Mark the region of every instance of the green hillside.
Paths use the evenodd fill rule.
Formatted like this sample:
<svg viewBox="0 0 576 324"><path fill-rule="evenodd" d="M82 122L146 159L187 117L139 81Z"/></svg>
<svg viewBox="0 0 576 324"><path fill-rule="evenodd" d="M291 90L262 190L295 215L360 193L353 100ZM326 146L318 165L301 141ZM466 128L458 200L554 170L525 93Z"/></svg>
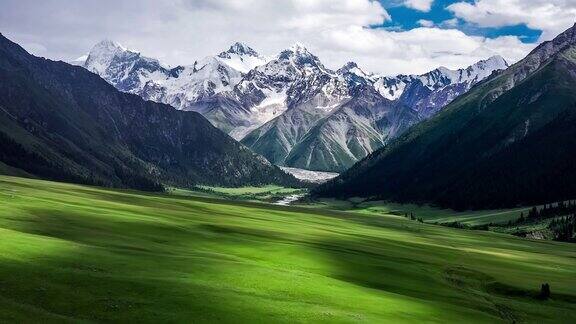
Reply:
<svg viewBox="0 0 576 324"><path fill-rule="evenodd" d="M525 240L502 234L461 230L411 222L399 217L373 214L369 215L226 201L213 199L148 194L132 191L121 191L11 177L0 177L0 318L4 322L65 322L92 321L139 322L395 322L547 322L568 323L576 321L576 250L569 244ZM552 294L549 300L537 299L540 284L550 283Z"/></svg>
<svg viewBox="0 0 576 324"><path fill-rule="evenodd" d="M551 41L543 43L524 59L498 75L475 87L471 91L455 100L436 116L415 126L389 145L360 162L339 177L316 190L316 196L333 197L372 197L399 202L412 202L427 203L458 209L488 209L547 203L576 198L576 166L573 162L576 151L576 90L576 25Z"/></svg>

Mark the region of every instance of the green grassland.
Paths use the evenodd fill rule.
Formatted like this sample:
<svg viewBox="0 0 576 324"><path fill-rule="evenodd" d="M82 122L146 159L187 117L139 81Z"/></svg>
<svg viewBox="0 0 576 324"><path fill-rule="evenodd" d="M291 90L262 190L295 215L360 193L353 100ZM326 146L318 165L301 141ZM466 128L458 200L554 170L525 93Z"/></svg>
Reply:
<svg viewBox="0 0 576 324"><path fill-rule="evenodd" d="M242 187L236 188L216 187L202 186L202 188L212 190L218 193L221 193L229 195L246 195L253 194L270 193L274 194L275 193L290 193L299 189L284 188L286 187L271 185L266 186L258 187Z"/></svg>
<svg viewBox="0 0 576 324"><path fill-rule="evenodd" d="M307 190L303 188L289 188L281 186L271 185L256 187L252 186L235 188L223 187L200 186L193 189L169 188L168 192L172 194L187 196L204 197L223 198L237 200L244 200L262 202L272 202L280 199L286 196L296 194L304 194Z"/></svg>
<svg viewBox="0 0 576 324"><path fill-rule="evenodd" d="M307 208L283 207L257 203L107 189L3 176L0 181L0 321L5 322L67 322L90 321L139 322L364 322L368 323L435 322L483 323L502 322L543 322L576 323L576 250L573 244L521 239L506 234L456 229L409 221L401 217L376 213L353 213ZM551 285L552 299L542 300L537 298L540 285L545 282Z"/></svg>
<svg viewBox="0 0 576 324"><path fill-rule="evenodd" d="M389 214L398 215L413 214L417 218L422 218L425 223L444 224L457 222L465 225L472 226L484 225L489 223L500 224L504 224L511 220L515 220L519 218L521 212L527 213L531 207L526 207L500 210L458 211L447 209L443 209L426 205L405 204L401 204L382 201L373 201L356 198L352 198L347 200L327 199L319 199L301 203L300 205L312 208L316 208L336 210L369 214L384 215Z"/></svg>

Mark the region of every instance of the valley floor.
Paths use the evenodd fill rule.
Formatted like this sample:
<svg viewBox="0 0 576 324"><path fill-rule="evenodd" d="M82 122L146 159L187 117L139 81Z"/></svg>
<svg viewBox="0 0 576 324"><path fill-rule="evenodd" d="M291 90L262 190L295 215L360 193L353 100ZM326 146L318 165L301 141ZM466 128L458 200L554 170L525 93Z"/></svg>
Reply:
<svg viewBox="0 0 576 324"><path fill-rule="evenodd" d="M401 204L382 201L371 201L358 198L347 199L349 200L327 199L320 199L312 201L305 201L298 204L300 206L319 209L325 209L366 214L371 215L391 215L404 216L411 213L416 218L421 218L424 222L432 224L444 224L456 222L471 227L493 223L505 223L511 220L515 220L519 218L521 212L527 213L531 207L523 207L511 209L495 210L463 211L460 212L449 209L443 209L426 205L406 204Z"/></svg>
<svg viewBox="0 0 576 324"><path fill-rule="evenodd" d="M0 176L0 320L4 322L75 322L79 321L152 322L418 322L545 322L576 323L576 250L573 244L522 239L504 234L456 229L416 222L386 213L355 213L308 208L278 206L248 202L106 189L12 177ZM552 295L547 301L537 298L542 283L550 283Z"/></svg>

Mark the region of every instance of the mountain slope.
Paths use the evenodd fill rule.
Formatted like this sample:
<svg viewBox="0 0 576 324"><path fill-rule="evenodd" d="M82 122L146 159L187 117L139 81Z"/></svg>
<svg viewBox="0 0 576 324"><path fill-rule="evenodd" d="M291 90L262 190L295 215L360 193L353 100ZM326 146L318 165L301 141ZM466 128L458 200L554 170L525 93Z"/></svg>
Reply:
<svg viewBox="0 0 576 324"><path fill-rule="evenodd" d="M285 164L297 167L316 170L328 170L343 171L362 158L379 148L402 132L418 120L417 115L413 110L404 105L386 100L370 88L367 88L342 105L328 116L319 121L309 130L304 138L294 146L286 158Z"/></svg>
<svg viewBox="0 0 576 324"><path fill-rule="evenodd" d="M379 77L375 78L375 88L385 97L391 100L397 100L411 107L417 111L422 118L429 118L460 95L464 94L468 91L475 85L490 76L493 72L506 69L509 65L501 56L496 55L467 67L462 69L452 70L442 67L421 75L401 75L393 77Z"/></svg>
<svg viewBox="0 0 576 324"><path fill-rule="evenodd" d="M316 189L317 196L365 196L402 201L427 202L460 209L509 207L519 204L536 204L574 198L576 194L576 167L572 161L576 153L575 129L576 116L576 25L552 41L543 43L524 59L498 75L481 84L456 100L435 117L416 126L383 149L373 154L333 181Z"/></svg>
<svg viewBox="0 0 576 324"><path fill-rule="evenodd" d="M239 83L245 73L266 62L265 58L243 43L235 43L226 51L214 56L210 56L196 62L189 66L179 66L171 69L163 66L155 59L149 58L109 40L104 40L92 48L83 66L90 71L99 75L118 89L122 91L139 95L145 99L168 104L180 110L195 111L200 112L211 121L214 125L227 132L245 124L250 115L250 111L241 105L236 99L229 96L215 96L218 94L232 91L235 85Z"/></svg>
<svg viewBox="0 0 576 324"><path fill-rule="evenodd" d="M0 161L9 166L39 177L85 183L146 189L159 189L158 182L172 185L187 186L199 183L218 185L232 185L274 183L294 184L296 179L286 174L211 125L207 120L197 113L178 111L169 106L146 101L137 96L120 92L99 77L82 68L31 56L19 46L0 35L0 140L3 148L0 153Z"/></svg>
<svg viewBox="0 0 576 324"><path fill-rule="evenodd" d="M372 152L380 148L414 124L433 115L453 99L490 75L496 70L507 67L507 63L500 57L496 56L484 61L479 62L467 68L454 71L442 68L420 76L380 77L363 72L355 63L351 62L335 72L324 73L324 86L315 88L310 86L304 89L316 89L318 97L308 96L301 99L279 117L254 130L242 139L243 143L275 164L307 169L342 172Z"/></svg>
<svg viewBox="0 0 576 324"><path fill-rule="evenodd" d="M216 56L206 58L188 67L165 68L156 60L145 57L110 41L104 41L93 47L85 64L86 68L98 74L122 91L138 94L144 98L169 104L179 109L199 112L214 125L276 164L301 168L329 171L342 171L400 134L411 125L430 117L455 98L496 71L507 67L507 63L500 57L496 56L459 70L440 68L422 75L384 77L364 72L352 61L336 71L326 68L317 57L300 44L296 44L267 60L248 46L238 43Z"/></svg>

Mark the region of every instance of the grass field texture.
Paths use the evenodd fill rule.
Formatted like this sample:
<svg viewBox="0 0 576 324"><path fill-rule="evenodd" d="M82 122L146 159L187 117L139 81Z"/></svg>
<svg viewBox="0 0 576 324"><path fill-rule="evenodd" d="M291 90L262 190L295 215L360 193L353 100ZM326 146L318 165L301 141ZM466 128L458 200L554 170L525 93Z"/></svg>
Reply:
<svg viewBox="0 0 576 324"><path fill-rule="evenodd" d="M273 202L287 196L295 194L305 194L308 190L299 188L290 188L273 185L266 185L268 186L256 187L251 186L234 188L220 187L200 186L194 189L169 188L168 193L175 195L185 196L202 197L223 198L229 200L242 200L260 202Z"/></svg>
<svg viewBox="0 0 576 324"><path fill-rule="evenodd" d="M284 207L245 202L231 202L216 199L113 190L11 177L0 177L0 315L1 321L34 322L98 321L135 322L387 322L466 322L543 322L576 323L576 249L573 244L527 240L490 232L461 230L410 221L393 215L350 213L317 209ZM551 285L552 299L542 301L536 297L543 282Z"/></svg>
<svg viewBox="0 0 576 324"><path fill-rule="evenodd" d="M491 223L500 224L504 224L511 220L515 220L519 218L521 212L527 213L531 207L524 207L501 210L460 211L446 209L442 209L435 207L425 205L405 204L401 204L382 201L373 201L353 198L348 200L326 199L320 199L308 202L301 203L301 206L313 208L327 209L368 214L373 214L382 215L389 214L402 216L406 213L413 213L416 218L422 218L424 222L441 224L457 222L471 226L483 225Z"/></svg>

